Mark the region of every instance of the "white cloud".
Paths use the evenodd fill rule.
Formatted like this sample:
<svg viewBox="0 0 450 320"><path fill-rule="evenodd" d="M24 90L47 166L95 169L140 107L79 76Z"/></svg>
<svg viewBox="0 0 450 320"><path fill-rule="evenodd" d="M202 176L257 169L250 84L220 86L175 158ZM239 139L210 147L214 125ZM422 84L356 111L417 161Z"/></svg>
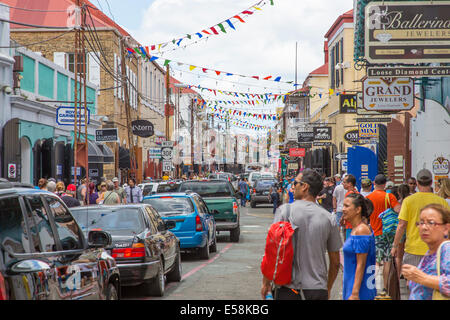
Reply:
<svg viewBox="0 0 450 320"><path fill-rule="evenodd" d="M267 3L263 9L244 19L245 24L233 19L236 30L227 28L227 34L220 34L186 48L164 53L164 57L193 65L250 76L281 76L284 81L295 80L295 42L298 41L298 83L302 83L308 73L324 64L323 43L325 34L338 17L352 8L354 0L321 0L311 1L289 0L274 0L274 7ZM154 0L144 13L139 29L128 31L145 46L168 41L201 31L241 12L257 2L256 0ZM225 90L251 92L284 92L294 89L291 85L280 84L270 81L260 81L236 76L232 77L221 77L221 79L237 82L244 85L201 77L204 73L196 68L193 75L185 72L175 71L175 77L181 81L198 85ZM180 67L174 64L174 69L189 71L186 67ZM207 75L212 78L219 78L209 70ZM175 47L169 44L165 49Z"/></svg>

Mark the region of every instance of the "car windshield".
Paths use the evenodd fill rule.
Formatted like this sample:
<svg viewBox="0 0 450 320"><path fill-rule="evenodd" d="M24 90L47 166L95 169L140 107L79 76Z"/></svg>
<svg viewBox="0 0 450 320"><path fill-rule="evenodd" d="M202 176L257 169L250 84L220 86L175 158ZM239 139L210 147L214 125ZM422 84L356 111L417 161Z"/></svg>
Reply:
<svg viewBox="0 0 450 320"><path fill-rule="evenodd" d="M173 197L169 196L167 197L162 197L146 199L143 200L144 203L149 204L155 209L156 209L161 216L175 215L184 214L190 214L194 212L194 209L191 200L187 198Z"/></svg>
<svg viewBox="0 0 450 320"><path fill-rule="evenodd" d="M144 229L143 221L141 219L141 215L139 212L139 208L126 208L118 207L116 208L98 208L100 209L87 208L72 210L71 211L75 219L82 228L83 229L90 229L99 228L106 231L125 230L130 230L136 233L141 233Z"/></svg>
<svg viewBox="0 0 450 320"><path fill-rule="evenodd" d="M153 189L154 184L153 186L153 184L148 184L150 185L145 185L143 189L143 196L145 196L149 194L150 194Z"/></svg>
<svg viewBox="0 0 450 320"><path fill-rule="evenodd" d="M162 193L177 192L180 185L179 183L167 183L162 184L159 184L157 188L157 193Z"/></svg>
<svg viewBox="0 0 450 320"><path fill-rule="evenodd" d="M272 180L258 180L256 184L256 187L269 187L274 185L276 181Z"/></svg>
<svg viewBox="0 0 450 320"><path fill-rule="evenodd" d="M261 178L261 174L257 173L258 174L253 174L252 177L253 181L254 180Z"/></svg>
<svg viewBox="0 0 450 320"><path fill-rule="evenodd" d="M233 192L227 182L184 182L180 188L180 192L190 190L197 193L203 197L233 197Z"/></svg>

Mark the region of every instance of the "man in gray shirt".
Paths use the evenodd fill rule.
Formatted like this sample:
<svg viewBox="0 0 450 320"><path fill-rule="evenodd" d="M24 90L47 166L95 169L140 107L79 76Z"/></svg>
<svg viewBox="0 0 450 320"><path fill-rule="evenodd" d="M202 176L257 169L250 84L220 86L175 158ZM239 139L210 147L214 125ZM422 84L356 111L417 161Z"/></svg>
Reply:
<svg viewBox="0 0 450 320"><path fill-rule="evenodd" d="M339 234L339 229L336 221L330 213L317 204L315 200L322 188L322 178L316 170L306 169L295 178L294 184L294 195L295 201L291 204L285 204L278 209L273 222L289 220L296 231L293 238L294 260L292 270L292 282L286 286L276 287L274 297L278 300L301 300L303 295L306 300L325 300L329 299L330 292L339 271L340 261L339 251L342 246L342 241ZM264 298L271 288L271 280L264 277L261 292ZM325 253L327 250L330 262L328 272Z"/></svg>

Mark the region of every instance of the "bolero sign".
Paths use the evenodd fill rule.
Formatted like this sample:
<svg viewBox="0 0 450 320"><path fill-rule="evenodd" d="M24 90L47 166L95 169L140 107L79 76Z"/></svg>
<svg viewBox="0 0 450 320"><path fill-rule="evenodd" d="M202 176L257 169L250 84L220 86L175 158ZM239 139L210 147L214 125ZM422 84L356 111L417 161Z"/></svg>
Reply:
<svg viewBox="0 0 450 320"><path fill-rule="evenodd" d="M150 137L154 135L154 127L152 123L146 120L136 120L131 122L132 130L133 134L145 138Z"/></svg>

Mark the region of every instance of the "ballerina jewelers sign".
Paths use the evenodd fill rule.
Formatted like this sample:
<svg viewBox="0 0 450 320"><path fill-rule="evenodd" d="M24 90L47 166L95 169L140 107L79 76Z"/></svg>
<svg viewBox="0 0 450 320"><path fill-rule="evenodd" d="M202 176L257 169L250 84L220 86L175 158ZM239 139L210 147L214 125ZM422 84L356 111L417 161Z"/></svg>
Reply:
<svg viewBox="0 0 450 320"><path fill-rule="evenodd" d="M450 1L413 1L409 2L369 2L365 9L365 58L371 63L430 63L435 62L446 63L450 62Z"/></svg>

